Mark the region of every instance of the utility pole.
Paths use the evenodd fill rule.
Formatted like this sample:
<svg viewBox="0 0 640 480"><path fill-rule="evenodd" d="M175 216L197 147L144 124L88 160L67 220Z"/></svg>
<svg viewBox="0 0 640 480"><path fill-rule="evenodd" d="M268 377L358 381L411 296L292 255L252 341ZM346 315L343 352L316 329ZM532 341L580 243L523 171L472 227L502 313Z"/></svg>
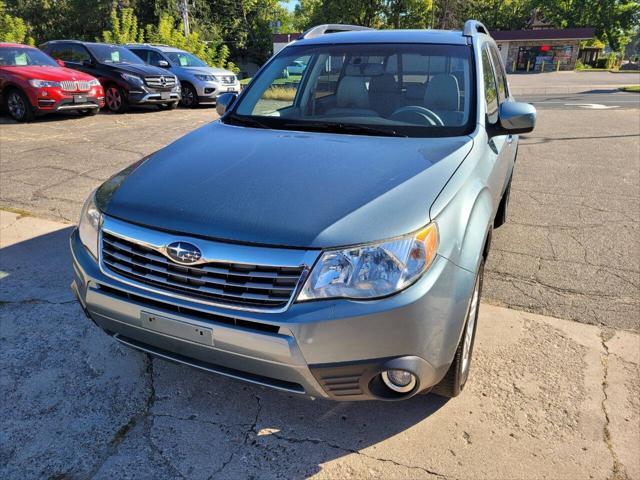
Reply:
<svg viewBox="0 0 640 480"><path fill-rule="evenodd" d="M189 23L188 0L178 0L178 8L182 16L185 38L189 35L190 30L189 27Z"/></svg>

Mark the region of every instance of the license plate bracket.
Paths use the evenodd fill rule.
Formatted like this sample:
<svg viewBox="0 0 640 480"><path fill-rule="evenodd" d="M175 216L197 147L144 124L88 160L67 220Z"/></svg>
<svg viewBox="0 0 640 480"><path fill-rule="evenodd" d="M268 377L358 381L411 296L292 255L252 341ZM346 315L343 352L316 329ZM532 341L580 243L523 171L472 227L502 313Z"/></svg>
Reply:
<svg viewBox="0 0 640 480"><path fill-rule="evenodd" d="M170 92L161 92L160 95L162 100L165 100L170 99Z"/></svg>
<svg viewBox="0 0 640 480"><path fill-rule="evenodd" d="M87 98L86 95L74 95L73 98L73 102L77 104L81 103L85 103L87 102Z"/></svg>
<svg viewBox="0 0 640 480"><path fill-rule="evenodd" d="M213 335L213 330L209 328L204 327L190 323L169 318L149 312L140 311L140 320L143 328L159 333L181 339L209 346L214 346Z"/></svg>

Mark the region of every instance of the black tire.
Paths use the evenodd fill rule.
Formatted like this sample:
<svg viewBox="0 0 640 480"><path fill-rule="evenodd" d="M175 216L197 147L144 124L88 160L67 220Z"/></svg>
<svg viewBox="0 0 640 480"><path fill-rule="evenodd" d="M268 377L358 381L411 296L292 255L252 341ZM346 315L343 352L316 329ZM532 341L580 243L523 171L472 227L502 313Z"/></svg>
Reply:
<svg viewBox="0 0 640 480"><path fill-rule="evenodd" d="M128 111L129 107L127 96L124 90L120 87L116 85L110 84L105 89L105 106L111 111L115 113L124 113Z"/></svg>
<svg viewBox="0 0 640 480"><path fill-rule="evenodd" d="M94 108L92 109L87 109L79 110L79 114L83 116L93 116L99 113L99 109L98 108Z"/></svg>
<svg viewBox="0 0 640 480"><path fill-rule="evenodd" d="M5 106L10 116L15 120L19 122L31 122L35 117L35 111L26 95L21 91L14 87L5 94Z"/></svg>
<svg viewBox="0 0 640 480"><path fill-rule="evenodd" d="M181 85L182 91L180 103L183 107L188 108L192 108L196 107L199 103L198 95L194 87L188 83L184 83Z"/></svg>
<svg viewBox="0 0 640 480"><path fill-rule="evenodd" d="M177 100L176 102L173 102L165 104L160 104L159 107L160 110L173 110L177 108L178 104Z"/></svg>
<svg viewBox="0 0 640 480"><path fill-rule="evenodd" d="M497 210L496 215L494 221L494 229L498 228L506 223L508 218L510 194L512 180L512 176L508 183Z"/></svg>
<svg viewBox="0 0 640 480"><path fill-rule="evenodd" d="M483 281L484 266L485 262L483 258L479 267L474 288L474 292L471 299L463 331L462 337L458 346L452 363L446 375L438 384L434 386L431 392L444 397L451 398L458 396L464 388L468 379L470 368L477 327L477 321ZM464 354L468 344L468 354ZM470 334L469 338L466 337Z"/></svg>

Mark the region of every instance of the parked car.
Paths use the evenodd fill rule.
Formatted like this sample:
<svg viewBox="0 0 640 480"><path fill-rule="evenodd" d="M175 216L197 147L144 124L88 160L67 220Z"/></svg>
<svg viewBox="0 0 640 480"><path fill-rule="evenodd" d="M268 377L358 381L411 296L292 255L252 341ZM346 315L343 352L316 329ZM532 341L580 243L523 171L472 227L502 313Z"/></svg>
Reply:
<svg viewBox="0 0 640 480"><path fill-rule="evenodd" d="M295 61L286 67L287 76L288 75L302 75L307 65L304 62L300 61Z"/></svg>
<svg viewBox="0 0 640 480"><path fill-rule="evenodd" d="M485 261L490 249L492 230L505 222L519 135L534 129L536 109L512 98L497 46L481 23L469 20L462 31L361 31L306 35L271 58L239 96L223 93L216 104L222 119L206 125L122 171L97 189L87 200L71 240L77 298L89 317L117 341L139 350L194 367L289 392L341 400L381 399L398 401L429 390L450 397L458 395L467 382L475 337ZM287 65L304 59L309 65L292 96L277 83Z"/></svg>
<svg viewBox="0 0 640 480"><path fill-rule="evenodd" d="M104 92L98 80L89 75L62 67L52 58L36 48L25 45L9 43L0 43L0 103L4 106L11 117L20 122L27 122L39 114L73 110L83 115L95 115L104 104Z"/></svg>
<svg viewBox="0 0 640 480"><path fill-rule="evenodd" d="M63 62L65 66L93 75L99 79L105 90L106 105L109 110L118 113L125 113L131 105L158 105L160 109L175 109L180 101L180 85L175 75L163 69L147 65L127 49L121 46L101 43L84 42L72 40L57 40L44 43L41 48L55 58Z"/></svg>
<svg viewBox="0 0 640 480"><path fill-rule="evenodd" d="M188 52L164 45L152 44L130 44L126 47L148 64L166 69L176 75L181 83L182 93L182 105L186 107L194 107L201 103L214 102L221 93L231 92L236 94L240 92L240 84L235 74L229 70L208 66L203 60Z"/></svg>

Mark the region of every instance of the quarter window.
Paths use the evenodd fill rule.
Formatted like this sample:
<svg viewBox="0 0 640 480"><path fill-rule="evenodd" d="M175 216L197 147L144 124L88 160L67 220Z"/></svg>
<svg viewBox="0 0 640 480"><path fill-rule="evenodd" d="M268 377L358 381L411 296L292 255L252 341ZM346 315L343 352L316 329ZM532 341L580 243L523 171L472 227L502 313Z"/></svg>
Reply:
<svg viewBox="0 0 640 480"><path fill-rule="evenodd" d="M486 47L482 49L482 61L486 108L488 122L492 124L496 123L498 115L498 93L495 76L490 58L489 57L488 49Z"/></svg>

